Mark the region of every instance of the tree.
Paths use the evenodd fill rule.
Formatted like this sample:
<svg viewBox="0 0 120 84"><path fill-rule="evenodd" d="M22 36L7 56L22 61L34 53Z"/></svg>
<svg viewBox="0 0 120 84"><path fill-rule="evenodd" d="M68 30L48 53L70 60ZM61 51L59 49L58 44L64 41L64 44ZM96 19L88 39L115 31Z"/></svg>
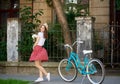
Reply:
<svg viewBox="0 0 120 84"><path fill-rule="evenodd" d="M59 22L61 26L63 31L63 35L65 43L70 44L72 44L71 37L70 38L70 33L67 21L63 10L62 7L60 0L52 0L53 6L56 12L58 19Z"/></svg>

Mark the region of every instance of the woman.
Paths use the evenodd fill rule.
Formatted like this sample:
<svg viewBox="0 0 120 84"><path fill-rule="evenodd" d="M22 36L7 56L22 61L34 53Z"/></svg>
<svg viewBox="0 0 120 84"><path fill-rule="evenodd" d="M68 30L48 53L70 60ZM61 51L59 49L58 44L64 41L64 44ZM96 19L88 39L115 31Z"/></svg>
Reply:
<svg viewBox="0 0 120 84"><path fill-rule="evenodd" d="M29 60L31 61L35 61L35 65L39 70L39 78L36 80L34 81L37 82L44 81L43 76L44 74L49 82L50 80L50 73L49 73L43 68L42 63L44 61L48 61L48 55L46 50L43 46L45 41L48 36L47 35L47 29L48 27L46 23L40 27L40 31L37 36L36 40L33 46L33 51L31 55Z"/></svg>

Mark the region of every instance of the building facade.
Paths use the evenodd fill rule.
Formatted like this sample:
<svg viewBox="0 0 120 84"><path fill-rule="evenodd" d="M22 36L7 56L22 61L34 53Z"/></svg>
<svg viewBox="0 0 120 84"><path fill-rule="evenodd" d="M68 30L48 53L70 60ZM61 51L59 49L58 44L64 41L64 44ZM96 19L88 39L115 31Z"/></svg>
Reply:
<svg viewBox="0 0 120 84"><path fill-rule="evenodd" d="M44 14L38 18L41 20L42 23L48 22L46 23L54 23L54 21L56 17L55 13L53 9L47 5L46 0L30 0L32 1L28 0L0 0L0 30L2 31L4 30L5 32L1 34L0 42L1 41L6 40L6 32L5 34L7 27L6 28L7 22L7 18L16 18L20 17L19 10L19 8L22 8L24 6L30 6L32 7L32 11L33 13L38 11L39 9L43 9L43 12ZM119 4L120 6L119 1L120 0L89 0L89 14L90 16L95 18L95 23L94 28L97 30L102 29L107 25L119 25L120 23L120 18L119 13L120 15ZM118 43L120 39L118 37L120 36L119 31L120 33L120 28L118 28L114 27L115 37L116 40L117 38L117 43L116 43L112 46L118 46L117 53L120 51L118 49L120 48L118 44ZM112 37L110 36L114 33L111 32L111 27L107 27L108 29L107 34L108 32L107 37L110 43L113 44L112 41L110 41ZM119 57L120 59L120 56L117 56L117 62L120 62ZM111 56L110 57L112 60ZM110 47L112 47L111 45Z"/></svg>
<svg viewBox="0 0 120 84"><path fill-rule="evenodd" d="M5 22L5 20L6 18L19 17L19 14L16 12L19 12L19 8L22 8L24 6L30 6L34 9L33 10L32 9L33 13L38 11L39 9L43 9L44 14L43 15L39 17L42 22L42 23L46 22L50 23L53 22L54 18L54 13L53 9L48 6L45 0L34 0L36 1L30 0L32 1L28 0L5 0L7 1L1 0L0 3L1 7L0 5L0 25L4 24ZM113 23L113 21L115 21L119 23L119 21L115 19L119 19L118 14L119 14L119 10L116 10L115 6L116 7L115 3L116 5L117 0L89 0L89 15L96 18L95 25L98 27L103 25L104 27L104 25Z"/></svg>

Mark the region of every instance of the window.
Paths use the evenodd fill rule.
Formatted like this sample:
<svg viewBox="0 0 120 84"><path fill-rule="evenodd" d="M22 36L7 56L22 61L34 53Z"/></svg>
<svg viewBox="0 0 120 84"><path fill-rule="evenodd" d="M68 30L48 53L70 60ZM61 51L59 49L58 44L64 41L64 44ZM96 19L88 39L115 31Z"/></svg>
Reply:
<svg viewBox="0 0 120 84"><path fill-rule="evenodd" d="M19 17L19 0L0 0L0 27L2 27L2 26L7 24L7 18L10 18Z"/></svg>

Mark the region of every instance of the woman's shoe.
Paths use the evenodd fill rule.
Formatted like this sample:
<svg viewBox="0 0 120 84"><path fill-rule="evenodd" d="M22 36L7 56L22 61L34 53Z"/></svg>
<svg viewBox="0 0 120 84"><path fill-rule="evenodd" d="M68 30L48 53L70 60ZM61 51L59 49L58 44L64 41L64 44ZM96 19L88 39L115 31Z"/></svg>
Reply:
<svg viewBox="0 0 120 84"><path fill-rule="evenodd" d="M49 82L50 80L50 73L48 73L46 77Z"/></svg>
<svg viewBox="0 0 120 84"><path fill-rule="evenodd" d="M35 82L39 82L44 81L44 79L39 77L36 81L35 79Z"/></svg>

